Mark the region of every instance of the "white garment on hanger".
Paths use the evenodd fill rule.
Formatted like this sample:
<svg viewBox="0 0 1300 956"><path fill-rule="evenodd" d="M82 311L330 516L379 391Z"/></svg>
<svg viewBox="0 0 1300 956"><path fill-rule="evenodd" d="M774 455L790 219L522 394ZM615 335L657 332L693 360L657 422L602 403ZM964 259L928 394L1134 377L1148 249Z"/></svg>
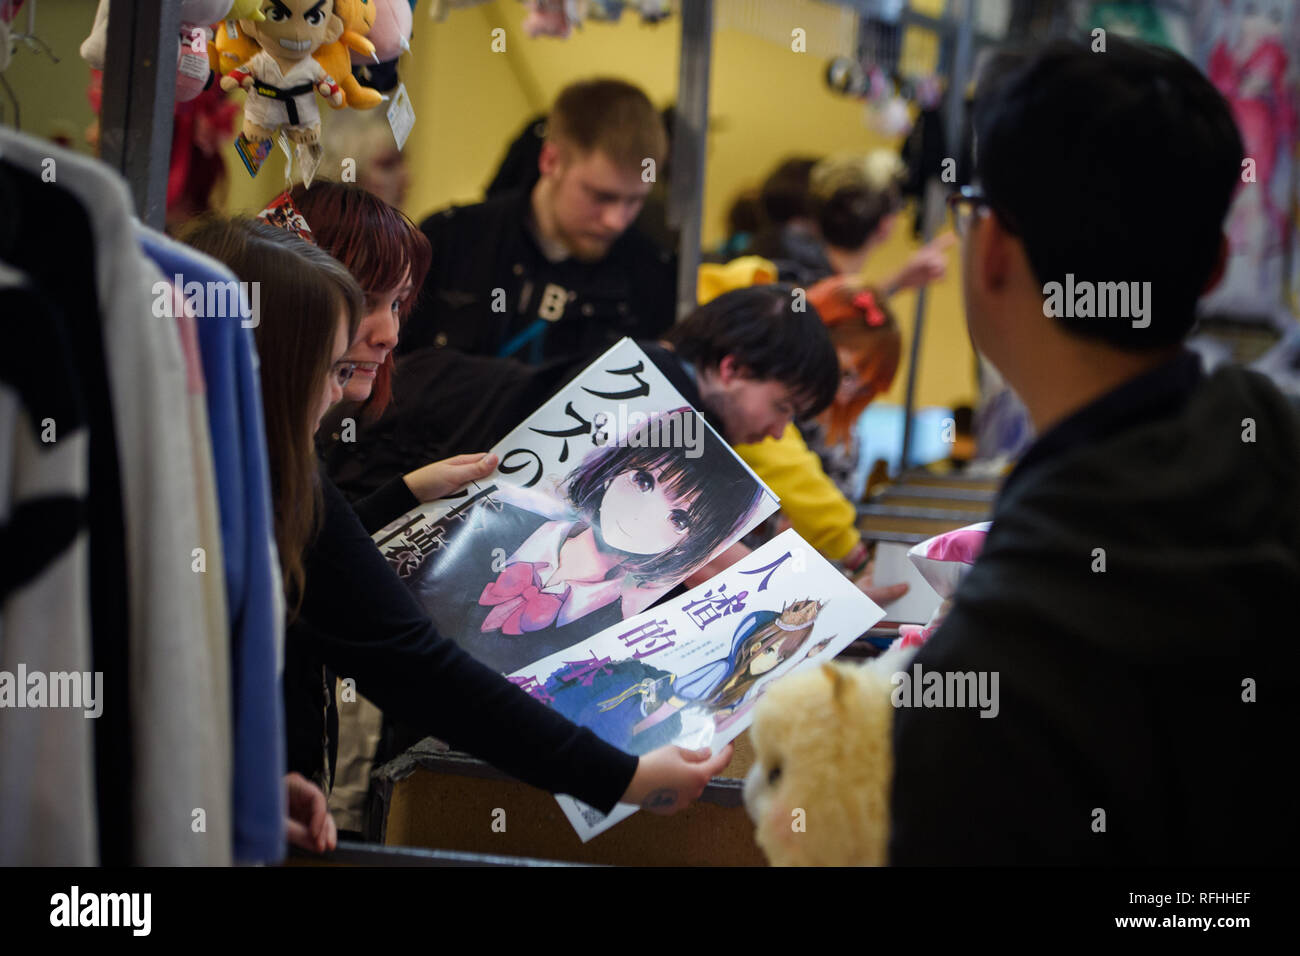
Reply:
<svg viewBox="0 0 1300 956"><path fill-rule="evenodd" d="M94 766L94 723L81 708L16 707L16 698L0 710L0 866L60 865L83 866L99 863ZM10 595L0 608L0 668L14 693L26 696L29 688L19 674L85 674L92 671L89 618L88 533L83 526L70 545L34 578ZM55 442L43 444L17 392L0 383L0 526L6 525L23 500L49 495L68 495L84 501L88 490L88 431L55 422ZM28 285L24 275L0 262L0 290ZM20 320L37 321L30 314Z"/></svg>
<svg viewBox="0 0 1300 956"><path fill-rule="evenodd" d="M136 862L143 865L220 865L230 863L230 778L213 755L219 751L217 720L207 703L213 699L205 670L208 652L202 582L192 567L194 548L201 546L195 492L197 487L182 353L175 321L154 317L152 287L162 275L142 253L134 236L132 204L125 182L107 166L45 142L0 128L0 151L6 160L39 176L45 159L55 160L58 184L83 204L91 223L96 253L96 278L122 485L129 586L131 702L106 701L104 705L132 707Z"/></svg>

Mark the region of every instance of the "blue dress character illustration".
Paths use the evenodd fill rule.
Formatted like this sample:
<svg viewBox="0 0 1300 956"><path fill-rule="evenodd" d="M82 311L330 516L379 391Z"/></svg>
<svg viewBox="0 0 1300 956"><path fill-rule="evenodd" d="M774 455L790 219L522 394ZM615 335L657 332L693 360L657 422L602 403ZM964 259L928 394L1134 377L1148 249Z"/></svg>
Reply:
<svg viewBox="0 0 1300 956"><path fill-rule="evenodd" d="M445 543L414 574L413 590L443 632L492 668L508 675L646 609L719 552L742 531L761 499L763 489L726 446L700 423L700 443L651 444L652 437L671 432L661 425L666 419L697 415L685 406L653 417L616 444L597 448L550 490L501 485L446 529Z"/></svg>
<svg viewBox="0 0 1300 956"><path fill-rule="evenodd" d="M759 680L798 653L812 634L815 620L825 602L800 600L777 611L754 611L742 619L733 635L729 654L679 677L637 658L596 667L574 661L553 672L544 684L546 693L553 699L551 706L610 743L638 756L678 739L683 730L682 710L697 710L719 723L749 700Z"/></svg>

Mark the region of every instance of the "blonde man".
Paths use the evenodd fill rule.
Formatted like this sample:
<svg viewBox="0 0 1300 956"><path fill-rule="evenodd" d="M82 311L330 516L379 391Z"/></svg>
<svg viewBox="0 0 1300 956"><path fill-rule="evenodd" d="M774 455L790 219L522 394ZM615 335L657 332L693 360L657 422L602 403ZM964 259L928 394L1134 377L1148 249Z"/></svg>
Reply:
<svg viewBox="0 0 1300 956"><path fill-rule="evenodd" d="M632 227L666 157L667 139L661 118L642 90L619 79L592 79L572 84L561 92L549 114L545 140L538 161L540 178L530 189L469 206L453 207L428 217L420 226L433 247L433 261L418 304L402 334L399 353L421 347L452 348L475 354L511 356L530 362L600 349L624 336L655 339L673 323L676 271L674 261Z"/></svg>

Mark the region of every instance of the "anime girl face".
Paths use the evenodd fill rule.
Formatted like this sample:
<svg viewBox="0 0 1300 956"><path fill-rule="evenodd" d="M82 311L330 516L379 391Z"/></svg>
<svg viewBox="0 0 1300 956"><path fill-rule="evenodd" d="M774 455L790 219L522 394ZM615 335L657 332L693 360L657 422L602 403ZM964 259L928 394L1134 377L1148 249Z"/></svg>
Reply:
<svg viewBox="0 0 1300 956"><path fill-rule="evenodd" d="M810 634L812 625L821 606L817 601L806 600L795 603L784 609L773 626L763 629L750 638L740 650L739 660L748 664L742 670L755 677L766 673L794 655Z"/></svg>
<svg viewBox="0 0 1300 956"><path fill-rule="evenodd" d="M561 492L578 515L596 529L604 546L628 554L622 567L645 585L675 584L701 566L742 527L761 501L761 486L716 435L704 428L702 442L693 450L680 444L658 445L648 439L661 432L657 424L670 416L695 415L685 406L648 421L621 445L605 446L592 453L566 477Z"/></svg>
<svg viewBox="0 0 1300 956"><path fill-rule="evenodd" d="M678 545L692 528L691 510L697 495L678 496L663 477L663 469L635 468L621 473L611 480L602 498L598 513L600 532L608 545L628 553L646 555L660 554Z"/></svg>

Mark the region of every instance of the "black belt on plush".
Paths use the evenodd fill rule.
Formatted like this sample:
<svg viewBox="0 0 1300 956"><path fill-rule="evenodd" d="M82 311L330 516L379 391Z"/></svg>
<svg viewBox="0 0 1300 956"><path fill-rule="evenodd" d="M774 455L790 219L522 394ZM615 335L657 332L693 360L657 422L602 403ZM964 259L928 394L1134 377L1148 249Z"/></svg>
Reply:
<svg viewBox="0 0 1300 956"><path fill-rule="evenodd" d="M299 125L299 115L294 97L314 91L314 85L311 81L292 87L283 89L255 80L254 89L259 95L284 102L286 106L290 125L295 126Z"/></svg>

